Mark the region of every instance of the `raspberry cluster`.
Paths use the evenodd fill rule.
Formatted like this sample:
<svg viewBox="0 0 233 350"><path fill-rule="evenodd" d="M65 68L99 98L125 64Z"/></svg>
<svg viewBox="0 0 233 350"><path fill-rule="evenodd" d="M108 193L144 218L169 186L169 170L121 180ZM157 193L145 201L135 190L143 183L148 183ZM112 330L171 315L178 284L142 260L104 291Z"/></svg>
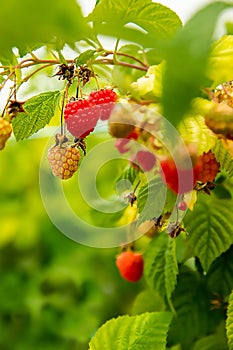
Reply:
<svg viewBox="0 0 233 350"><path fill-rule="evenodd" d="M216 159L214 154L211 151L205 152L200 156L198 160L199 166L199 170L197 176L197 181L204 183L215 181L214 180L219 170L220 164Z"/></svg>
<svg viewBox="0 0 233 350"><path fill-rule="evenodd" d="M0 150L2 150L5 146L6 142L10 136L12 132L12 128L10 123L6 120L2 118L0 118Z"/></svg>
<svg viewBox="0 0 233 350"><path fill-rule="evenodd" d="M69 146L62 144L64 145L56 145L51 148L50 149L48 153L48 160L50 164L52 171L53 175L58 177L61 179L67 179L71 178L76 171L77 171L80 158L80 153L78 149L74 147Z"/></svg>
<svg viewBox="0 0 233 350"><path fill-rule="evenodd" d="M88 99L81 99L67 103L64 110L64 117L68 131L77 138L84 138L90 134L94 129L99 119L104 120L108 119L114 107L114 104L117 98L116 94L113 90L109 89L102 89L97 91L91 92Z"/></svg>
<svg viewBox="0 0 233 350"><path fill-rule="evenodd" d="M121 276L126 280L130 282L136 282L140 280L143 274L144 261L143 258L142 254L137 252L131 251L124 251L117 257L116 261L116 265L119 271Z"/></svg>

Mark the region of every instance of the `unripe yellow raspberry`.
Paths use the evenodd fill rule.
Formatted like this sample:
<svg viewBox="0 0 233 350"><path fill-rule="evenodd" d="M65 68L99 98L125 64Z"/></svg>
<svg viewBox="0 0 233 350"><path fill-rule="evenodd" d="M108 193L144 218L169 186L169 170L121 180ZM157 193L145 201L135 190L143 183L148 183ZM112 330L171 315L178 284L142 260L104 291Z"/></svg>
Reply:
<svg viewBox="0 0 233 350"><path fill-rule="evenodd" d="M58 177L62 179L67 179L71 178L76 171L77 171L80 158L80 154L79 150L75 147L64 145L56 145L51 148L50 149L48 153L48 160L50 164L52 171L53 175Z"/></svg>
<svg viewBox="0 0 233 350"><path fill-rule="evenodd" d="M10 123L6 120L2 118L0 118L0 150L2 150L5 146L7 140L10 136L12 132L12 127Z"/></svg>

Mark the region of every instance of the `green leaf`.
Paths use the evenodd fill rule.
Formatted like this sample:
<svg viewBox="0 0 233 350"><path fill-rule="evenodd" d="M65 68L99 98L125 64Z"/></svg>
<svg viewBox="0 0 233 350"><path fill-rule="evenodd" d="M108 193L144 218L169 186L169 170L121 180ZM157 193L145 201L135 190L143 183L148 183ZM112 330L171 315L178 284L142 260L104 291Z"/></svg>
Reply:
<svg viewBox="0 0 233 350"><path fill-rule="evenodd" d="M94 55L97 52L94 50L88 49L90 50L87 50L81 53L78 57L76 61L76 65L79 66L80 66L87 63L89 60L93 59Z"/></svg>
<svg viewBox="0 0 233 350"><path fill-rule="evenodd" d="M53 44L58 40L63 47L65 43L72 45L79 40L91 35L90 29L83 16L80 8L75 0L67 0L64 7L64 0L49 0L51 1L42 0L36 4L36 6L32 11L32 4L30 0L23 0L19 2L14 0L10 0L2 2L1 7L1 16L7 20L1 21L0 24L1 41L0 46L0 52L10 52L12 47L17 47L25 54L39 45L41 46L48 43Z"/></svg>
<svg viewBox="0 0 233 350"><path fill-rule="evenodd" d="M215 310L210 310L210 305L209 294L197 273L184 266L181 266L178 277L177 286L172 296L172 302L176 312L176 317L173 318L168 335L168 346L171 346L180 343L182 344L182 349L191 349L193 344L196 339L209 333L215 328L219 321L219 313Z"/></svg>
<svg viewBox="0 0 233 350"><path fill-rule="evenodd" d="M232 292L229 298L229 305L227 311L226 329L228 341L229 350L233 350L233 292Z"/></svg>
<svg viewBox="0 0 233 350"><path fill-rule="evenodd" d="M136 315L141 314L146 312L163 311L165 310L165 305L164 301L160 295L154 291L150 289L146 289L139 293L134 301L133 306L131 311L132 315Z"/></svg>
<svg viewBox="0 0 233 350"><path fill-rule="evenodd" d="M128 181L133 185L136 179L138 179L138 174L139 176L138 170L137 170L131 166L130 166L126 168L125 168L123 172L119 178L118 178L117 182L121 180L126 180Z"/></svg>
<svg viewBox="0 0 233 350"><path fill-rule="evenodd" d="M214 153L217 160L221 165L221 169L225 169L228 173L231 178L233 175L233 160L231 155L223 145L222 141L220 140L218 140L212 150L213 154Z"/></svg>
<svg viewBox="0 0 233 350"><path fill-rule="evenodd" d="M193 247L194 253L200 260L204 270L207 271L214 260L229 248L233 241L232 231L233 233L233 223L231 219L233 208L233 201L226 199L219 199L213 196L209 196L205 194L200 194L200 195L193 211L188 212L184 219L186 229L189 234L188 242Z"/></svg>
<svg viewBox="0 0 233 350"><path fill-rule="evenodd" d="M166 338L169 325L172 317L171 313L164 312L147 313L137 316L129 316L127 315L116 318L106 322L97 332L94 337L90 342L89 346L89 350L104 350L102 349L114 350L166 350Z"/></svg>
<svg viewBox="0 0 233 350"><path fill-rule="evenodd" d="M146 220L150 220L155 217L159 217L163 210L165 204L166 198L166 187L163 182L160 176L155 176L149 183L142 187L140 189L139 193L137 197L139 214L138 222L137 224L138 226Z"/></svg>
<svg viewBox="0 0 233 350"><path fill-rule="evenodd" d="M214 293L218 293L224 300L230 293L233 288L233 246L231 246L229 250L216 259L211 265L209 270L206 276L207 285L210 290Z"/></svg>
<svg viewBox="0 0 233 350"><path fill-rule="evenodd" d="M179 125L178 129L181 135L183 140L188 143L192 143L195 144L198 149L199 154L209 151L215 144L216 142L216 138L207 126L206 126L204 118L200 115L192 115L194 116L189 116L182 121Z"/></svg>
<svg viewBox="0 0 233 350"><path fill-rule="evenodd" d="M214 88L221 83L232 80L233 60L233 35L225 35L215 42L213 45L208 64L207 68L207 74L209 78L212 82L212 87Z"/></svg>
<svg viewBox="0 0 233 350"><path fill-rule="evenodd" d="M178 269L176 258L175 241L169 237L167 233L163 232L154 237L146 251L145 256L145 267L144 272L146 281L150 287L158 292L161 296L165 296L170 300L171 295L175 288L177 279Z"/></svg>
<svg viewBox="0 0 233 350"><path fill-rule="evenodd" d="M162 96L164 115L173 125L177 125L184 115L190 106L192 99L200 95L200 90L206 79L206 69L208 61L208 57L211 49L212 40L217 20L222 11L230 6L223 2L214 2L197 12L176 35L171 41L167 50L166 59L166 68L164 75L163 96Z"/></svg>
<svg viewBox="0 0 233 350"><path fill-rule="evenodd" d="M227 344L226 343L226 339L223 337L218 336L220 335L215 334L214 335L210 335L202 338L197 341L192 349L193 350L228 350Z"/></svg>
<svg viewBox="0 0 233 350"><path fill-rule="evenodd" d="M26 101L24 105L25 112L20 113L14 118L12 123L13 125L13 130L17 141L27 138L42 128L49 123L52 117L54 116L55 110L59 102L60 95L60 91L54 91L52 92L45 92L35 96Z"/></svg>
<svg viewBox="0 0 233 350"><path fill-rule="evenodd" d="M101 0L101 2L95 7L93 11L88 17L88 21L93 21L95 30L97 34L102 34L115 37L117 32L117 37L141 44L144 47L155 47L157 42L170 37L181 27L181 22L178 16L170 9L160 4L151 2L151 0L127 0L123 1L119 0Z"/></svg>

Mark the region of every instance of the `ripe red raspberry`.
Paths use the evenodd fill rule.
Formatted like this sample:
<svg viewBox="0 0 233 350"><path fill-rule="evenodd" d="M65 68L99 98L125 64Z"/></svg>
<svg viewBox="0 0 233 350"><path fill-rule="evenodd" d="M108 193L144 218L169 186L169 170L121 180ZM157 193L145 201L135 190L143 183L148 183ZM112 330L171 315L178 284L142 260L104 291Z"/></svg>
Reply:
<svg viewBox="0 0 233 350"><path fill-rule="evenodd" d="M56 176L62 179L67 179L71 178L78 168L78 164L80 159L80 153L78 149L77 148L65 145L56 145L51 148L50 149L48 153L48 159L54 176Z"/></svg>
<svg viewBox="0 0 233 350"><path fill-rule="evenodd" d="M188 169L178 169L173 159L167 159L160 162L161 170L162 170L161 175L164 182L171 190L177 194L183 194L192 190L197 180L197 175L199 171L200 166L198 162L195 166Z"/></svg>
<svg viewBox="0 0 233 350"><path fill-rule="evenodd" d="M215 181L214 180L219 170L220 164L216 159L214 154L210 151L206 152L208 153L204 152L198 159L199 167L199 169L196 180L201 182L204 183Z"/></svg>
<svg viewBox="0 0 233 350"><path fill-rule="evenodd" d="M151 171L154 166L156 162L156 158L155 158L154 154L148 151L147 151L142 150L138 151L136 155L135 160L138 164L141 169L145 171Z"/></svg>
<svg viewBox="0 0 233 350"><path fill-rule="evenodd" d="M66 104L64 111L64 118L66 123L67 129L71 134L77 138L83 138L89 135L94 129L96 125L99 118L99 112L95 106L90 106L90 101L83 99L78 100L70 102Z"/></svg>
<svg viewBox="0 0 233 350"><path fill-rule="evenodd" d="M143 269L144 263L142 254L140 253L135 252L131 251L126 251L122 253L117 257L116 261L116 265L119 271L121 276L128 281L132 282L136 282L140 280L143 274Z"/></svg>
<svg viewBox="0 0 233 350"><path fill-rule="evenodd" d="M89 96L89 101L91 106L98 106L99 108L100 118L101 120L105 120L109 119L111 113L114 107L114 105L117 99L117 95L113 90L109 89L102 89L100 90L91 92Z"/></svg>
<svg viewBox="0 0 233 350"><path fill-rule="evenodd" d="M10 136L12 132L12 128L10 123L6 120L2 118L0 118L0 150L2 150L5 146L7 140Z"/></svg>

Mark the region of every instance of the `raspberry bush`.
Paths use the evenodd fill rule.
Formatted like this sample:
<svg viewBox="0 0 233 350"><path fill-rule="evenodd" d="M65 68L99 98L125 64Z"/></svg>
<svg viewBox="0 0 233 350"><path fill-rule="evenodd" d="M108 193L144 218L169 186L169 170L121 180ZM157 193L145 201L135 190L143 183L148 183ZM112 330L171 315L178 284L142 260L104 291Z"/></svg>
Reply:
<svg viewBox="0 0 233 350"><path fill-rule="evenodd" d="M19 148L46 141L41 157L40 172L40 187L43 203L50 219L62 232L74 241L107 250L110 257L107 264L93 257L92 265L94 285L100 282L103 304L110 305L116 298L119 303L96 321L91 316L96 300L92 294L84 277L87 271L84 263L76 258L66 265L65 258L50 259L48 251L43 257L39 249L19 266L24 270L31 266L33 271L41 267L36 286L31 287L24 274L19 278L3 277L3 289L22 290L20 307L12 302L1 307L2 313L0 324L4 329L4 336L0 341L0 348L30 349L51 348L40 339L52 339L58 349L86 349L88 341L89 350L116 349L203 350L233 350L233 224L232 220L233 204L233 40L231 19L219 29L219 15L233 7L233 3L228 1L216 1L203 8L184 24L176 13L169 8L150 0L98 0L91 13L85 17L76 1L40 1L31 12L26 0L17 3L11 0L1 6L2 16L0 27L3 39L0 43L0 91L1 95L0 148L2 160L8 153L18 159L15 163L9 158L13 181L0 179L4 187L13 186L17 179L14 170L17 164L22 164L23 178L33 164L35 148L30 149L31 155L24 163ZM21 242L15 239L13 253L8 246L12 228L3 221L2 230L9 232L9 238L0 242L13 261L0 259L0 267L17 266L18 254L13 254ZM46 262L53 264L54 281L45 269ZM77 319L81 320L78 327L86 326L85 332L76 331ZM41 326L38 332L29 323L35 321ZM14 344L8 328L16 335L18 344ZM59 195L61 186L69 201ZM68 216L67 203L75 210ZM113 49L106 48L106 35ZM69 277L69 283L62 280L62 273ZM111 283L102 283L102 273ZM24 343L28 329L31 339ZM56 263L61 269L61 275L56 271ZM87 308L91 312L82 320ZM72 221L79 217L78 226ZM7 165L3 161L2 174ZM77 244L69 242L75 250ZM53 242L60 239L53 235ZM6 291L2 299L9 297Z"/></svg>

